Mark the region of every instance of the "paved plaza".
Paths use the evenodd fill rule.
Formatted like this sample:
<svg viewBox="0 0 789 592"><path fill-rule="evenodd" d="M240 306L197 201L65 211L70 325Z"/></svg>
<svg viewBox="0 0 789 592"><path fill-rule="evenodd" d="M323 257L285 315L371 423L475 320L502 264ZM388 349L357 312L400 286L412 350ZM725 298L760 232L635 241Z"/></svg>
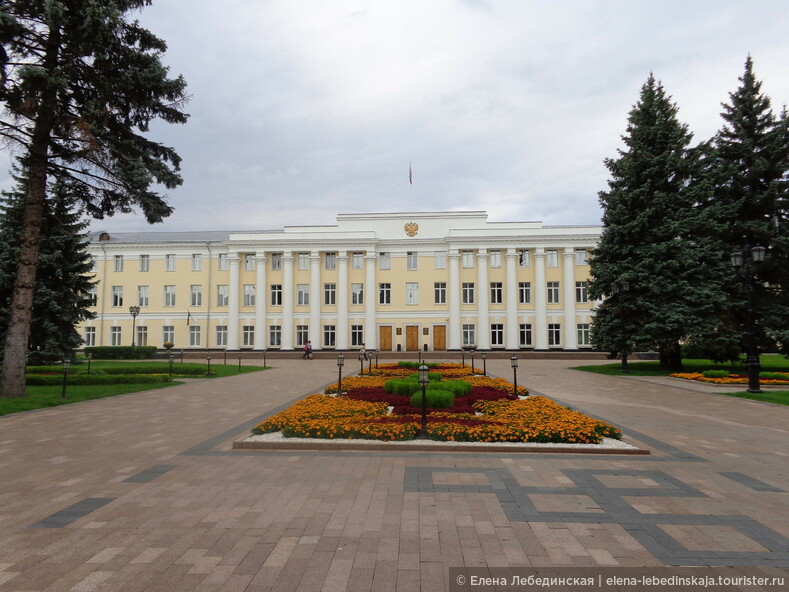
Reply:
<svg viewBox="0 0 789 592"><path fill-rule="evenodd" d="M732 566L789 567L789 408L712 394L716 387L687 384L674 379L645 379L583 373L568 369L572 361L522 358L517 381L542 394L620 426L631 443L652 450L649 456L584 455L580 454L368 451L231 451L232 443L265 417L337 380L334 359L294 359L271 359L272 370L222 379L194 380L180 386L0 417L0 592L131 591L429 591L447 589L449 567L589 567ZM489 372L510 379L509 360L488 359Z"/></svg>

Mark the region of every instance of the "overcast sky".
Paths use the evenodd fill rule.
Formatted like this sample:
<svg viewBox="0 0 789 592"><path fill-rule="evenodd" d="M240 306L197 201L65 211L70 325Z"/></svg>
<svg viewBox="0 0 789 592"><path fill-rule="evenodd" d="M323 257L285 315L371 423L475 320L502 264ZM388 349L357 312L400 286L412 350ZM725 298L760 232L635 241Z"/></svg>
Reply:
<svg viewBox="0 0 789 592"><path fill-rule="evenodd" d="M628 114L651 70L663 83L697 140L708 139L721 125L721 104L736 87L748 52L776 111L789 99L789 1L593 0L227 0L219 2L156 0L138 18L170 45L165 60L173 74L183 74L189 85L189 122L183 126L155 125L151 137L176 148L183 160L184 185L168 194L176 212L163 224L149 227L141 215L121 215L93 223L93 230L275 229L294 224L333 224L337 213L406 211L487 210L490 221L541 220L548 224L599 224L601 215L596 193L607 186L603 158L616 156ZM413 185L408 182L409 160L413 170Z"/></svg>

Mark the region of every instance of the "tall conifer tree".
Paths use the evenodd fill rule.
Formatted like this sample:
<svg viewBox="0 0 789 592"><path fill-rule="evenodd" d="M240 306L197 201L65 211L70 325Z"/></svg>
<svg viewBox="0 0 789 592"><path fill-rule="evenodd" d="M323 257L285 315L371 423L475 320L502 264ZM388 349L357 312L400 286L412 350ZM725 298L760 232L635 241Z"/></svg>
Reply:
<svg viewBox="0 0 789 592"><path fill-rule="evenodd" d="M767 255L758 272L758 278L754 285L755 335L763 349L773 350L782 345L784 353L789 353L789 217L789 140L787 115L785 110L777 118L772 111L769 98L761 90L762 83L754 76L752 58L748 56L738 89L729 94L729 102L723 106L724 125L714 138L715 158L713 176L715 187L711 208L721 226L718 247L723 258L728 259L730 253L758 245L767 248ZM744 341L745 296L743 278L729 266L726 288L731 304L721 314L727 321L727 327L740 341Z"/></svg>
<svg viewBox="0 0 789 592"><path fill-rule="evenodd" d="M87 226L75 208L75 200L70 194L67 185L55 182L46 202L37 278L29 343L29 362L34 363L46 363L70 357L72 351L81 344L82 340L75 328L78 323L93 316L88 309L91 303L90 291L94 284L90 278L91 262L87 250L88 241L84 232ZM24 180L19 180L19 191L6 194L2 197L0 221L0 340L6 335L13 282L19 250L19 234L26 191Z"/></svg>
<svg viewBox="0 0 789 592"><path fill-rule="evenodd" d="M101 217L138 206L150 223L159 222L172 212L162 195L150 189L154 183L171 189L183 182L178 172L180 159L174 150L145 138L150 122L158 118L171 123L184 123L188 117L180 110L186 96L183 77L171 78L161 60L167 45L127 15L152 3L148 0L0 0L0 99L7 113L0 121L0 135L19 149L27 183L20 236L20 253L12 297L0 388L2 396L17 397L25 395L24 377L25 355L28 343L48 177L71 179L70 191L90 216Z"/></svg>
<svg viewBox="0 0 789 592"><path fill-rule="evenodd" d="M664 365L680 369L679 342L693 335L713 331L715 324L714 310L720 305L719 281L720 263L718 255L700 237L710 231L704 208L699 206L707 187L700 172L704 150L690 148L691 134L677 119L677 107L651 74L642 88L639 100L631 111L618 158L604 161L610 172L609 189L598 194L603 208L603 235L591 261L592 282L590 287L593 298L610 297L594 320L593 338L599 347L626 353L635 349L659 348Z"/></svg>

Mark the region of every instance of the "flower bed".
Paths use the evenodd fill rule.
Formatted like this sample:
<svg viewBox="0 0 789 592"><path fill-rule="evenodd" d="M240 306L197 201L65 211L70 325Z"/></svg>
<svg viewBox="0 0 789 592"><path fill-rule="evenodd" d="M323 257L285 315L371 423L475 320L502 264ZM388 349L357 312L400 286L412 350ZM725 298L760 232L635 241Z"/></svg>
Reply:
<svg viewBox="0 0 789 592"><path fill-rule="evenodd" d="M559 405L543 397L531 397L527 399L512 400L504 399L476 401L470 409L482 415L467 413L429 413L427 429L430 439L447 441L492 442L599 443L604 437L620 439L622 433L615 427ZM310 396L255 427L252 431L256 434L280 431L287 437L398 440L414 439L420 426L420 416L415 414L388 415L386 402L361 401L344 396L333 397L318 394Z"/></svg>
<svg viewBox="0 0 789 592"><path fill-rule="evenodd" d="M742 375L730 374L724 377L717 377L705 376L701 373L675 373L670 376L684 379L716 384L748 384L748 376ZM789 374L786 379L772 378L764 377L760 379L760 383L766 385L789 385Z"/></svg>

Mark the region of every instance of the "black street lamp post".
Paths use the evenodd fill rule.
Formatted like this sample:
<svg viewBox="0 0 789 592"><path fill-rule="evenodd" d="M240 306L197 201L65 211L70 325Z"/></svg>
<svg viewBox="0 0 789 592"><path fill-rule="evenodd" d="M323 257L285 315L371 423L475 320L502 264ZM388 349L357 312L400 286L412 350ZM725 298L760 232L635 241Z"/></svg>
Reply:
<svg viewBox="0 0 789 592"><path fill-rule="evenodd" d="M168 354L169 368L169 378L172 379L173 373L173 368L174 356L172 353Z"/></svg>
<svg viewBox="0 0 789 592"><path fill-rule="evenodd" d="M422 363L418 369L418 383L421 387L422 393L421 425L421 428L417 437L419 439L428 439L427 426L427 411L426 388L429 383L429 370L426 364Z"/></svg>
<svg viewBox="0 0 789 592"><path fill-rule="evenodd" d="M368 352L369 356L368 361L368 375L372 376L372 370L371 372L372 364L373 352Z"/></svg>
<svg viewBox="0 0 789 592"><path fill-rule="evenodd" d="M90 375L91 373L91 363L93 356L94 355L90 352L86 354L86 355L88 363L87 374Z"/></svg>
<svg viewBox="0 0 789 592"><path fill-rule="evenodd" d="M511 363L511 366L513 370L513 383L514 387L513 391L513 395L518 396L517 375L518 362L518 358L513 354L510 359Z"/></svg>
<svg viewBox="0 0 789 592"><path fill-rule="evenodd" d="M65 400L66 398L66 393L67 379L70 363L68 359L63 359L63 378L62 387L61 398Z"/></svg>
<svg viewBox="0 0 789 592"><path fill-rule="evenodd" d="M212 357L210 353L206 353L207 367L207 377L211 377L210 376L211 361Z"/></svg>
<svg viewBox="0 0 789 592"><path fill-rule="evenodd" d="M463 350L461 356L462 354L462 365L465 369L465 350Z"/></svg>
<svg viewBox="0 0 789 592"><path fill-rule="evenodd" d="M240 352L238 355L238 369L239 373L241 371L242 361L242 355Z"/></svg>
<svg viewBox="0 0 789 592"><path fill-rule="evenodd" d="M339 396L342 392L342 368L344 365L344 354L341 352L338 356L337 360L338 372L338 388L337 393Z"/></svg>
<svg viewBox="0 0 789 592"><path fill-rule="evenodd" d="M753 291L754 279L758 265L764 261L766 249L758 245L752 248L747 244L742 252L735 252L731 254L731 262L734 267L741 270L744 279L746 292L746 337L747 341L746 348L746 366L748 370L748 385L747 392L754 393L761 393L760 382L760 364L758 346L756 340L753 301Z"/></svg>
<svg viewBox="0 0 789 592"><path fill-rule="evenodd" d="M487 352L482 352L481 355L483 362L483 376L487 376L486 362L487 358Z"/></svg>
<svg viewBox="0 0 789 592"><path fill-rule="evenodd" d="M132 334L132 347L135 347L136 320L136 318L140 312L140 306L129 306L129 312L132 317L133 321Z"/></svg>
<svg viewBox="0 0 789 592"><path fill-rule="evenodd" d="M365 357L364 353L360 350L358 356L358 357L360 364L360 376L363 375L364 369L364 361Z"/></svg>
<svg viewBox="0 0 789 592"><path fill-rule="evenodd" d="M473 376L475 372L474 359L474 351L473 349L468 353L470 353L471 363L472 376Z"/></svg>

